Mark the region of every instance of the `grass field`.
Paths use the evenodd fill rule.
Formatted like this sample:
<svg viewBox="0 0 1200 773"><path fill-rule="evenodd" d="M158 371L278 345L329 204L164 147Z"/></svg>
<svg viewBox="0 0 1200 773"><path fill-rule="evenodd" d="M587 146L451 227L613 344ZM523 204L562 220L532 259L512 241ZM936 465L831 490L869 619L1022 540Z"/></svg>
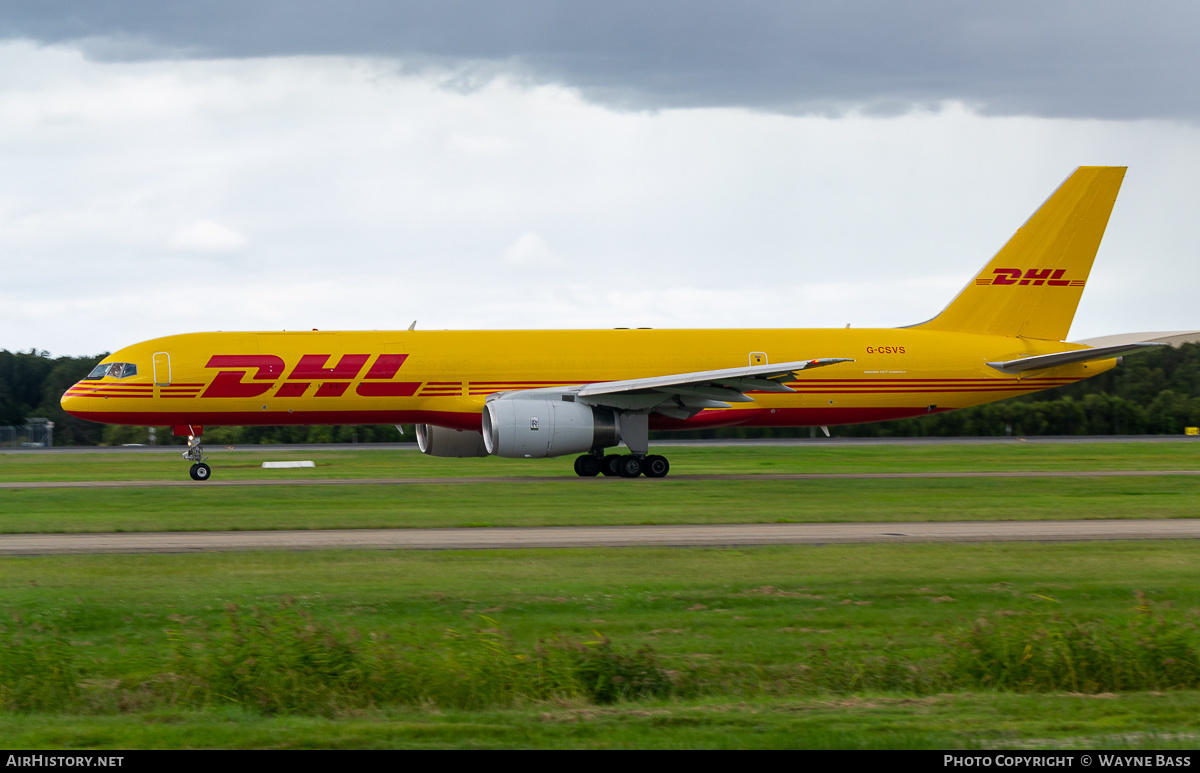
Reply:
<svg viewBox="0 0 1200 773"><path fill-rule="evenodd" d="M723 549L593 549L459 552L366 551L2 558L0 574L0 734L11 747L60 748L680 747L685 748L1195 748L1200 730L1200 689L1177 669L1200 667L1200 545L1182 542L921 544ZM230 452L214 458L220 476L431 477L430 484L237 488L0 490L0 530L30 531L707 522L1001 518L1196 517L1200 491L1193 478L872 480L578 480L564 464L431 459L406 451L303 452L290 458L315 458L316 471L263 471L261 454ZM976 470L1195 469L1198 445L1171 444L1083 446L787 447L684 448L670 453L675 472L860 472ZM233 666L289 650L306 625L318 634L305 652L318 658L357 647L432 664L448 682L366 705L347 698L290 710L266 693L187 692L185 652L208 652L231 625L275 643L250 655L243 638L228 658ZM1091 681L1026 682L1001 690L987 688L956 665L956 646L980 631L1008 631L1047 653L1074 631L1095 634L1088 645L1123 664L1150 664L1144 675L1113 690ZM556 641L610 653L609 663L653 663L673 680L670 693L606 702L577 689L536 697L510 691L467 708L451 685L499 679ZM177 479L185 466L171 456L101 455L0 455L0 480ZM1171 676L1155 671L1154 647L1184 647ZM515 478L460 485L438 484L435 478L474 474ZM69 663L61 696L49 687L55 663ZM298 615L299 628L273 627L272 616ZM528 475L559 475L562 481L520 481Z"/></svg>
<svg viewBox="0 0 1200 773"><path fill-rule="evenodd" d="M747 481L586 481L516 482L398 486L364 485L293 487L152 489L0 489L0 532L57 532L524 526L804 522L1011 520L1093 518L1194 518L1200 501L1200 476L1104 479L1022 479Z"/></svg>
<svg viewBox="0 0 1200 773"><path fill-rule="evenodd" d="M742 549L491 551L483 553L345 552L29 558L0 561L0 586L9 622L15 618L62 631L75 651L82 683L112 686L113 695L72 716L12 712L0 718L0 730L13 746L316 746L357 745L512 746L535 745L752 747L757 746L968 747L1073 744L1111 746L1119 734L1143 734L1120 742L1158 748L1174 737L1182 747L1194 746L1200 720L1200 692L1193 690L1132 691L1093 697L1061 690L1026 693L950 690L816 689L797 677L799 666L833 656L841 664L887 653L921 665L945 650L941 638L967 629L980 618L1001 619L1011 614L1123 623L1148 603L1186 615L1200 607L1200 585L1194 571L1200 548L1190 543L1055 544L781 547ZM166 632L193 618L196 626L219 624L229 605L275 608L288 597L317 621L389 634L413 647L437 649L454 632L496 626L526 651L550 635L592 641L600 633L626 652L648 645L670 669L696 668L715 676L700 694L603 706L577 699L486 707L471 712L436 704L372 707L286 716L228 703L199 708L152 700L138 687L176 669Z"/></svg>
<svg viewBox="0 0 1200 773"><path fill-rule="evenodd" d="M563 460L438 459L398 450L306 451L302 448L286 453L227 452L213 459L220 479L280 479L428 478L430 483L400 486L358 483L315 487L217 487L26 490L0 488L0 532L124 531L720 523L1194 517L1200 500L1200 477L963 479L795 480L578 479ZM1200 468L1200 443L1140 444L1093 445L773 447L681 448L670 451L676 473L734 473L1122 470L1183 470ZM95 454L57 456L0 455L0 481L85 480L179 480L186 466L171 455ZM315 459L316 469L262 470L261 461L282 456ZM473 483L438 484L439 477L485 477ZM531 476L552 476L561 480L522 480Z"/></svg>
<svg viewBox="0 0 1200 773"><path fill-rule="evenodd" d="M669 456L673 475L702 474L905 472L953 471L1136 470L1200 469L1200 442L1183 441L1166 443L1119 443L1085 444L1021 443L986 445L840 445L738 446L654 446L654 452ZM285 450L257 451L252 447L216 451L210 458L215 480L324 478L523 477L558 476L574 480L570 457L536 460L488 458L445 459L426 456L413 449L363 447L359 450L312 450L299 445ZM109 480L187 480L187 463L176 453L86 453L58 455L33 453L0 454L0 481ZM263 470L260 463L288 459L314 460L316 468Z"/></svg>

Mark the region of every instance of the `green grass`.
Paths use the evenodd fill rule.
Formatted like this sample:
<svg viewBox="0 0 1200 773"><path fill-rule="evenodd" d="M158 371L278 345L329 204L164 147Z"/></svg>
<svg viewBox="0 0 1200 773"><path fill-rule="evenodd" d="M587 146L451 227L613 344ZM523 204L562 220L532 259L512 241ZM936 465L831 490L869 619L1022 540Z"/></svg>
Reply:
<svg viewBox="0 0 1200 773"><path fill-rule="evenodd" d="M727 481L576 480L533 482L488 482L457 484L235 487L83 489L0 489L0 532L73 532L594 525L808 522L1192 518L1200 508L1200 477L1147 477L1111 479L1004 479Z"/></svg>
<svg viewBox="0 0 1200 773"><path fill-rule="evenodd" d="M1195 746L1200 691L1121 692L1114 697L1075 697L1055 688L1023 695L976 689L929 694L871 690L818 693L795 675L796 664L830 652L842 660L867 662L883 653L919 664L946 651L947 636L971 631L981 617L992 621L1057 617L1120 627L1147 601L1185 617L1200 606L1199 547L1186 541L1094 544L877 545L735 549L640 549L453 552L342 552L11 558L0 561L0 586L6 628L14 630L13 616L58 632L73 650L78 682L100 686L116 680L129 687L125 703L96 701L91 714L0 714L0 733L17 746L401 747L410 746L780 747L1012 747L1040 738L1034 745L1133 746ZM666 668L725 674L725 682L703 695L600 705L585 695L467 711L437 703L272 717L253 707L174 707L150 700L134 686L175 669L168 629L218 630L229 606L276 608L288 598L314 621L343 631L380 632L435 654L445 651L448 632L498 626L516 651L531 652L539 639L597 640L597 631L626 653L648 645Z"/></svg>
<svg viewBox="0 0 1200 773"><path fill-rule="evenodd" d="M816 443L791 446L654 447L654 451L669 456L673 475L708 474L974 471L1123 470L1175 470L1200 468L1200 442L1183 441L1164 443L1109 443L1085 444L1021 443L1003 444L839 446ZM574 478L570 457L538 460L487 458L447 459L428 457L412 449L385 448L321 451L298 445L283 451L253 451L253 447L214 452L210 458L215 480L266 479L456 477L492 476L507 477L554 476ZM32 453L0 454L0 481L113 480L186 480L186 464L177 453L106 453L58 455ZM262 470L262 460L315 460L317 468Z"/></svg>
<svg viewBox="0 0 1200 773"><path fill-rule="evenodd" d="M1143 519L1147 517L1194 517L1200 508L1200 478L855 480L665 481L612 479L468 484L225 487L198 486L185 489L0 489L0 532L89 532L224 531L228 529L391 528L485 526L592 526L637 523L715 523L1108 519Z"/></svg>
<svg viewBox="0 0 1200 773"><path fill-rule="evenodd" d="M484 615L495 620L523 647L551 634L590 639L596 630L624 645L650 644L665 655L701 653L766 665L792 662L797 645L838 641L854 646L892 641L907 651L934 651L933 632L1003 610L1067 612L1085 618L1129 613L1136 606L1138 592L1186 610L1200 605L1200 583L1194 571L1200 548L1189 541L1086 544L877 545L730 549L590 549L465 552L354 551L8 558L0 562L0 598L25 618L70 631L97 649L143 638L165 652L165 630L179 625L170 615L185 615L214 626L225 617L227 604L251 607L293 598L299 610L367 630L406 629L421 643L440 640L445 628L469 626Z"/></svg>
<svg viewBox="0 0 1200 773"><path fill-rule="evenodd" d="M1200 475L1120 478L914 479L686 480L578 479L564 460L435 459L411 452L379 449L304 453L302 448L291 456L319 457L316 470L261 470L251 454L230 453L215 460L220 478L283 480L368 477L424 477L429 483L304 486L223 487L198 484L178 488L56 489L0 489L0 532L57 532L659 524L1114 518L1191 518L1200 510ZM1094 445L680 448L672 455L676 472L877 472L983 470L1195 469L1200 444L1095 444ZM177 459L133 454L60 456L0 455L0 479L153 480L179 477L184 468ZM478 482L437 483L446 474L480 478ZM529 475L547 475L556 479L526 480Z"/></svg>
<svg viewBox="0 0 1200 773"><path fill-rule="evenodd" d="M211 711L161 710L128 716L0 715L0 734L11 748L42 749L417 749L421 748L724 749L1066 749L1195 749L1200 731L1200 692L1158 694L1134 693L1100 698L1060 694L1035 696L963 694L918 697L867 695L850 698L784 698L753 700L697 700L620 705L615 707L543 706L473 712L402 709L369 711L341 717L271 716L234 709Z"/></svg>
<svg viewBox="0 0 1200 773"><path fill-rule="evenodd" d="M1093 673L1113 672L1112 663L1159 678L1130 641L1173 645L1200 609L1200 544L1177 542L795 546L734 549L594 549L460 552L342 551L169 555L18 557L0 559L0 614L9 674L34 673L25 712L0 713L0 738L26 748L517 748L534 746L584 748L1195 748L1200 693L1172 675L1154 693L1125 682L1110 696L1101 680L1061 681L1063 657L1100 651ZM1187 477L883 480L578 480L566 461L441 460L406 451L306 452L214 454L218 478L429 477L429 484L383 485L0 490L0 530L8 532L562 524L1071 518L1196 517L1200 481ZM369 638L373 632L443 674L460 641L482 666L457 683L477 684L498 667L486 659L500 651L502 664L536 654L539 641L610 642L621 658L645 650L675 678L672 696L608 703L583 687L509 696L491 704L454 702L451 692L428 691L422 703L294 704L282 714L244 696L289 695L295 684L252 683L238 705L206 693L200 702L170 697L173 679L194 679L198 689L258 658L289 652L290 664ZM861 472L985 470L1196 469L1198 445L1173 444L683 448L671 452L673 473ZM177 480L185 465L173 456L0 454L0 480ZM263 626L258 647L222 637L233 604L247 625L290 604L300 617ZM922 669L939 662L945 682L897 679L887 663ZM256 465L269 458L315 458L317 470L263 471ZM959 673L941 659L963 642L984 654ZM1138 628L1142 607L1171 622L1161 643ZM181 641L214 655L189 672L178 660ZM1017 677L1007 692L991 689L983 663ZM438 484L438 476L510 477L460 485ZM1026 674L1022 641L1046 644ZM310 649L269 645L304 640L311 620ZM546 474L563 480L521 481Z"/></svg>

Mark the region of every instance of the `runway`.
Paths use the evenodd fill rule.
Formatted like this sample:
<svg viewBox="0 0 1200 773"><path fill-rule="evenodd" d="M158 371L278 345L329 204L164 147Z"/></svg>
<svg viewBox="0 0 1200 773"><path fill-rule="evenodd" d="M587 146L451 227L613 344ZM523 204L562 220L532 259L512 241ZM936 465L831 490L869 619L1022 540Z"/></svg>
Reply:
<svg viewBox="0 0 1200 773"><path fill-rule="evenodd" d="M193 553L262 550L292 551L338 549L460 550L603 547L718 547L765 545L803 545L877 543L1140 540L1200 538L1200 519L1163 519L1149 520L937 522L757 524L655 526L462 528L442 529L397 529L57 534L0 534L0 556L131 553Z"/></svg>
<svg viewBox="0 0 1200 773"><path fill-rule="evenodd" d="M658 481L641 478L630 480L617 477L582 479L572 476L554 476L423 477L411 478L271 479L211 480L200 482L185 480L118 481L54 481L0 482L0 489L132 488L166 488L197 487L204 488L272 486L387 485L447 485L560 482L574 481L576 485L620 485L632 483L636 485L659 485ZM865 473L772 473L671 475L666 481L791 481L983 478L1076 478L1200 476L1200 470L1116 470L1112 471L992 471Z"/></svg>

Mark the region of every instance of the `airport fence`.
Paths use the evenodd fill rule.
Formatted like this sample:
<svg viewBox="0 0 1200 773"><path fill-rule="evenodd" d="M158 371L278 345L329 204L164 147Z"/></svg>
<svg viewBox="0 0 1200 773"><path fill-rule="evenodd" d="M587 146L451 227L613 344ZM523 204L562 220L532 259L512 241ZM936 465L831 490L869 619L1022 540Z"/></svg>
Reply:
<svg viewBox="0 0 1200 773"><path fill-rule="evenodd" d="M0 447L10 448L17 447L34 448L51 447L53 443L53 433L54 423L44 419L30 419L28 424L13 426L0 426Z"/></svg>

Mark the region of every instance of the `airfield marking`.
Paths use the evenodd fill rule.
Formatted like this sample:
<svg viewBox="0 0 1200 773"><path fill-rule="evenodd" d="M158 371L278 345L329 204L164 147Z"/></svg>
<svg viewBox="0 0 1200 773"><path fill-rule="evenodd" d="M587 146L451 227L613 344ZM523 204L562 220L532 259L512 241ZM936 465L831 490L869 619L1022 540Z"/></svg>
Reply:
<svg viewBox="0 0 1200 773"><path fill-rule="evenodd" d="M54 481L0 482L0 489L111 488L145 487L149 488L269 486L283 485L300 486L325 485L396 485L496 483L537 483L578 480L575 476L554 476L425 477L415 478L267 479L215 480L200 482L183 480L129 481ZM672 475L668 480L683 481L746 481L916 479L991 478L1066 478L1200 476L1200 470L1116 470L1112 471L994 471L863 473L777 473ZM621 481L626 479L598 477L594 480ZM585 478L580 484L587 485Z"/></svg>
<svg viewBox="0 0 1200 773"><path fill-rule="evenodd" d="M686 525L680 526L524 527L199 532L174 532L0 535L0 555L98 554L103 553L190 553L260 550L389 549L422 550L455 550L601 547L712 547L801 544L1035 541L1093 541L1200 538L1200 519L1162 519L1156 520L831 523Z"/></svg>

